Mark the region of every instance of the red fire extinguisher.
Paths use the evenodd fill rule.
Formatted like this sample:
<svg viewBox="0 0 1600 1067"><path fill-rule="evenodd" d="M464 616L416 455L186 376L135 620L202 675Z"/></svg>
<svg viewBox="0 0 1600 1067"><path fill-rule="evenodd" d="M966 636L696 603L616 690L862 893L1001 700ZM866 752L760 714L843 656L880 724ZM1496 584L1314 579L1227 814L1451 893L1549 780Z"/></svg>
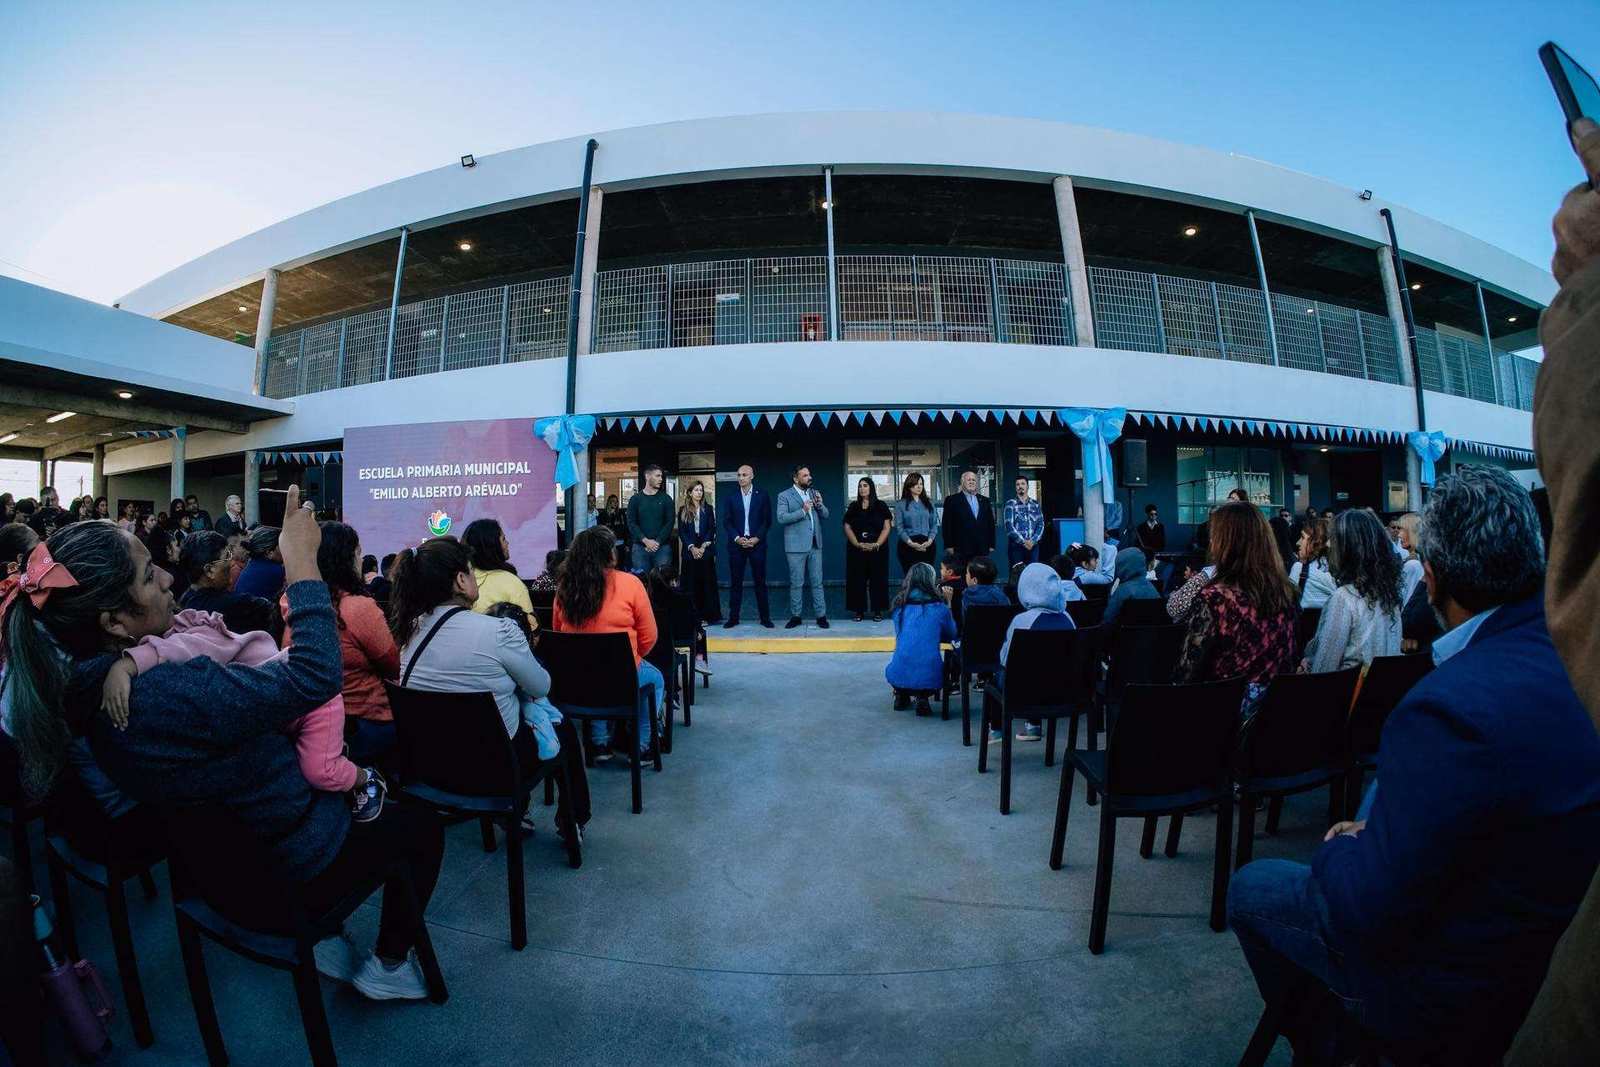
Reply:
<svg viewBox="0 0 1600 1067"><path fill-rule="evenodd" d="M823 328L823 316L819 313L803 313L801 317L802 339L806 341L820 341L825 339L825 334Z"/></svg>

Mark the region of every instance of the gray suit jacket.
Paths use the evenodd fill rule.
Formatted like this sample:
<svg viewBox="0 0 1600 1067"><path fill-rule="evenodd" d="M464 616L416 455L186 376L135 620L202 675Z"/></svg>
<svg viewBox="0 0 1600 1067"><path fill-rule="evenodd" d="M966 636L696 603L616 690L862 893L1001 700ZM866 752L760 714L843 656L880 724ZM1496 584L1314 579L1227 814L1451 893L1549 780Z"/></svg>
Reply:
<svg viewBox="0 0 1600 1067"><path fill-rule="evenodd" d="M786 552L803 553L812 549L812 539L810 526L800 493L792 485L777 497L776 520L784 529L784 547ZM819 548L823 542L823 521L828 518L828 510L820 502L820 493L811 513L816 521L816 544ZM812 492L817 493L813 486Z"/></svg>

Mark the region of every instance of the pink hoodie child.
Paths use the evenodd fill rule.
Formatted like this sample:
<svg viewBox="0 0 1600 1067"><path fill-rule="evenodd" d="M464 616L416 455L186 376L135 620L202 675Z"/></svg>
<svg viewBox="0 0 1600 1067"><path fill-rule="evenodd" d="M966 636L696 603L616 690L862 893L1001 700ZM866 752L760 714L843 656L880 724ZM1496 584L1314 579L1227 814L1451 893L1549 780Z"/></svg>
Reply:
<svg viewBox="0 0 1600 1067"><path fill-rule="evenodd" d="M135 676L161 663L180 663L202 656L217 662L257 666L288 653L278 649L271 635L260 631L238 634L228 631L220 614L192 609L178 611L166 636L148 636L123 653L133 664ZM358 767L343 754L344 703L342 695L336 695L328 702L289 723L286 732L294 739L300 768L308 783L315 789L331 792L350 792L358 780Z"/></svg>

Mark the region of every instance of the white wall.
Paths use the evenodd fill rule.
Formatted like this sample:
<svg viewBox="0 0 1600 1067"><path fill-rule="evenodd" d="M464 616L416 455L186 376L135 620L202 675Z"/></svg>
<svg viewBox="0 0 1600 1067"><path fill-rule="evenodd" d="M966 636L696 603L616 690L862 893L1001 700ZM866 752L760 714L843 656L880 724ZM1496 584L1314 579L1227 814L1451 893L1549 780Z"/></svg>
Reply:
<svg viewBox="0 0 1600 1067"><path fill-rule="evenodd" d="M1388 242L1379 208L1391 207L1403 247L1420 260L1477 278L1506 293L1548 305L1556 289L1547 271L1434 220L1383 200L1360 201L1357 190L1250 158L1103 129L1025 119L918 113L814 113L727 117L598 133L594 181L603 188L782 173L819 173L825 163L840 172L907 169L1042 181L1069 174L1077 184L1164 192L1183 199L1235 209L1253 208L1264 218L1303 224L1375 247ZM269 267L287 268L393 236L401 226L424 226L522 204L574 195L582 166L584 137L481 156L472 170L451 164L332 202L237 240L153 280L121 299L124 307L161 317L262 276Z"/></svg>

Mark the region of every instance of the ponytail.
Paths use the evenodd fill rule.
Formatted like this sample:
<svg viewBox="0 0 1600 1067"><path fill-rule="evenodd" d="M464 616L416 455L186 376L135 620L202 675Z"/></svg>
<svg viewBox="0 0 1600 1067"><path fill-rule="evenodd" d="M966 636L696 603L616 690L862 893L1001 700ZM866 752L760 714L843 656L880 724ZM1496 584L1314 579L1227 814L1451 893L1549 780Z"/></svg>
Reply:
<svg viewBox="0 0 1600 1067"><path fill-rule="evenodd" d="M397 645L403 647L416 632L418 621L422 616L454 598L456 577L470 571L472 564L471 554L455 537L430 538L417 549L407 548L396 556L391 581L389 627Z"/></svg>

